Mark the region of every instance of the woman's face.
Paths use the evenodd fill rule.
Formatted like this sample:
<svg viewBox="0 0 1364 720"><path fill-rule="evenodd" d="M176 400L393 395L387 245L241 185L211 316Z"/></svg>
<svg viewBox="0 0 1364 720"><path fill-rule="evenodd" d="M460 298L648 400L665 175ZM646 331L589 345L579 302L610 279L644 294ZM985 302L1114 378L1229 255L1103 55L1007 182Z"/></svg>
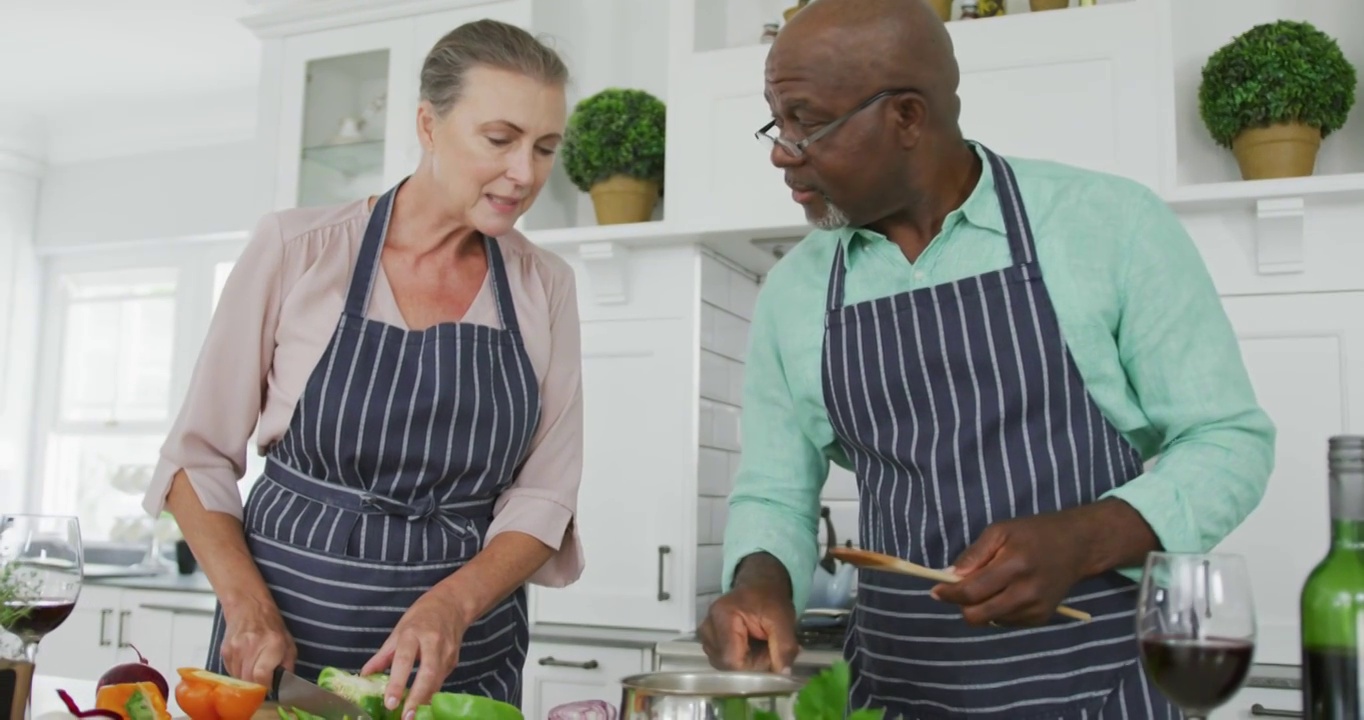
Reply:
<svg viewBox="0 0 1364 720"><path fill-rule="evenodd" d="M438 117L429 103L423 101L418 112L418 131L434 181L442 190L450 212L487 236L496 237L507 233L530 207L548 178L564 133L567 109L564 89L514 72L477 66L466 73L462 95L443 117Z"/></svg>

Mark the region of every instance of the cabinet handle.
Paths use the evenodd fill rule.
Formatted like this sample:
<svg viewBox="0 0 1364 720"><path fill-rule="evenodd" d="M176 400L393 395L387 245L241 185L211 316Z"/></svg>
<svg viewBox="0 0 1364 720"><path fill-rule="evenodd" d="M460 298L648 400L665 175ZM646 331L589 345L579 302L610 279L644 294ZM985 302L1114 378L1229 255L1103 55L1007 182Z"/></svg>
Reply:
<svg viewBox="0 0 1364 720"><path fill-rule="evenodd" d="M567 667L583 669L589 670L596 669L599 665L596 660L589 660L584 662L580 662L557 660L551 656L542 658L538 660L538 664L542 666Z"/></svg>
<svg viewBox="0 0 1364 720"><path fill-rule="evenodd" d="M106 647L111 644L107 637L107 619L113 611L109 609L100 609L99 641L99 646Z"/></svg>
<svg viewBox="0 0 1364 720"><path fill-rule="evenodd" d="M1299 711L1283 710L1267 708L1259 703L1254 703L1251 708L1251 716L1258 716L1296 718L1300 718L1305 717L1303 712Z"/></svg>
<svg viewBox="0 0 1364 720"><path fill-rule="evenodd" d="M669 546L664 545L658 547L658 586L657 599L660 601L670 600L671 594L665 591L664 586L665 579L664 574L665 556L669 554L671 550Z"/></svg>
<svg viewBox="0 0 1364 720"><path fill-rule="evenodd" d="M120 648L130 647L125 640L125 619L131 615L131 611L120 611L118 623L117 646Z"/></svg>

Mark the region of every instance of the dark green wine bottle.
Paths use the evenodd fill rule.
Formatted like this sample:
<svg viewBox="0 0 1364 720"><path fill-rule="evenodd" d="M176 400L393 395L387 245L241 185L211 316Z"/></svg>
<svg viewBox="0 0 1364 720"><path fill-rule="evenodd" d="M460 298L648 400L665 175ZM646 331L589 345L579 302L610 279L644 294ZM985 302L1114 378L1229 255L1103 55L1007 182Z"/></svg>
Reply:
<svg viewBox="0 0 1364 720"><path fill-rule="evenodd" d="M1360 690L1359 656L1360 630L1364 623L1364 436L1334 436L1329 440L1329 499L1331 523L1331 546L1326 556L1308 576L1300 595L1304 717L1317 720L1364 720L1364 696Z"/></svg>

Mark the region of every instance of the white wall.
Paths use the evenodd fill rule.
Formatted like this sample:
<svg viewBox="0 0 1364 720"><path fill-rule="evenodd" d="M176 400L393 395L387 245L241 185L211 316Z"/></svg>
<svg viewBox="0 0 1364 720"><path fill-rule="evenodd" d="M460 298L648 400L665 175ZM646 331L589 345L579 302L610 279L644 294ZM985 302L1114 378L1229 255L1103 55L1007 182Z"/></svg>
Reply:
<svg viewBox="0 0 1364 720"><path fill-rule="evenodd" d="M253 227L259 213L256 203L259 173L257 148L254 140L220 144L49 167L42 187L37 224L37 246L45 250L95 244L132 242L244 232Z"/></svg>

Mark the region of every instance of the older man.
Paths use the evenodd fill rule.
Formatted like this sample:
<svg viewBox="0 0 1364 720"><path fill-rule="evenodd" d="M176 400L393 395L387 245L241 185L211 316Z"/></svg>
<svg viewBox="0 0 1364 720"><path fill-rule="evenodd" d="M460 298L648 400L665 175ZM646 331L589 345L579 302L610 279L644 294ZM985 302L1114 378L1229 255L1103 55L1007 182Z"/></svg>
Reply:
<svg viewBox="0 0 1364 720"><path fill-rule="evenodd" d="M743 420L744 450L725 535L725 595L714 604L699 631L712 663L720 668L787 668L798 650L793 637L817 559L818 496L832 460L858 477L861 546L964 576L956 586L864 571L845 651L853 670L852 703L910 717L1037 718L1163 718L1180 714L1149 683L1138 662L1133 616L1141 562L1151 550L1202 551L1214 546L1259 504L1272 466L1275 429L1256 401L1232 330L1198 252L1170 210L1148 189L1126 179L1044 161L1003 158L961 135L957 68L948 32L921 0L817 0L796 16L771 47L764 80L773 120L759 132L815 229L771 271L753 319ZM1089 612L1089 623L1056 616L1059 603Z"/></svg>

